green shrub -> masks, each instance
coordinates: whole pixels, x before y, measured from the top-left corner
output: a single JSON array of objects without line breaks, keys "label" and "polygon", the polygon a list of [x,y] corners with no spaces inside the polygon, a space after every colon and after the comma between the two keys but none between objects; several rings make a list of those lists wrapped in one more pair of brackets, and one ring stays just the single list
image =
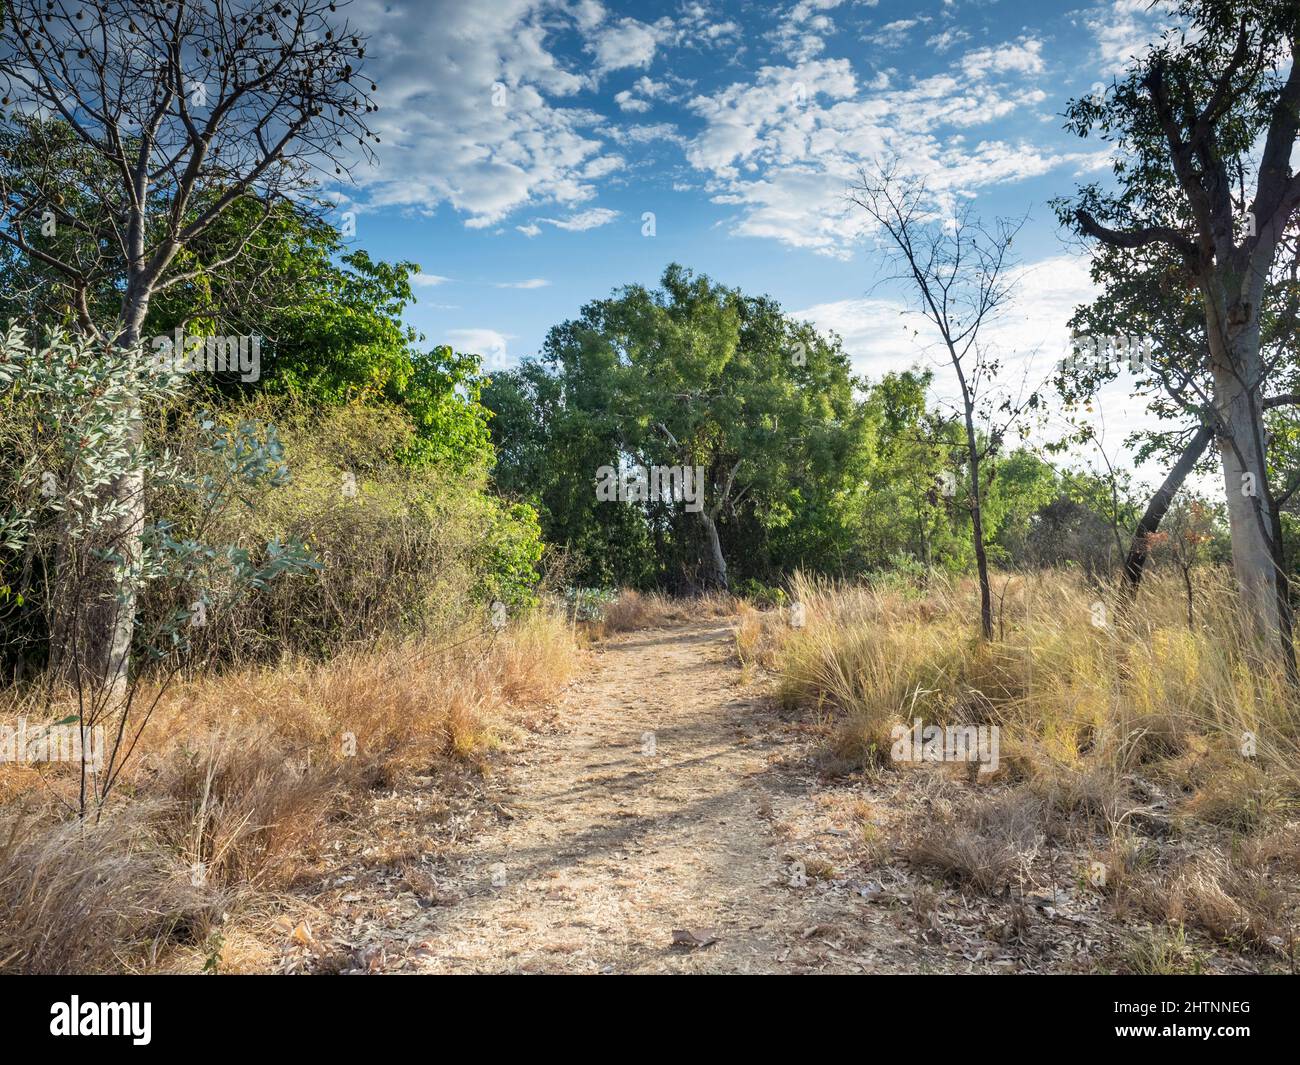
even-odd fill
[{"label": "green shrub", "polygon": [[[536,516],[527,505],[505,503],[487,492],[486,471],[408,460],[415,431],[396,407],[355,404],[308,413],[267,396],[223,409],[219,419],[232,425],[250,419],[277,425],[289,482],[275,492],[254,490],[222,518],[224,536],[236,543],[252,545],[301,538],[320,568],[279,582],[255,599],[240,601],[228,615],[207,626],[208,652],[219,661],[270,659],[291,651],[324,656],[349,646],[412,634],[450,635],[484,624],[484,604],[500,599],[513,611],[533,605],[542,546]],[[168,431],[187,460],[202,468],[204,457],[195,450],[195,416],[185,413]],[[176,496],[164,502],[182,529],[199,518],[188,501]]]}]

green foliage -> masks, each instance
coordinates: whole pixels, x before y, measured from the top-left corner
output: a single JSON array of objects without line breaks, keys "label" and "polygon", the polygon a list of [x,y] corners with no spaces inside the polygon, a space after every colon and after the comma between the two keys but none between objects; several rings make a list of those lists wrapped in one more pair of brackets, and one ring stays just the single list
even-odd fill
[{"label": "green foliage", "polygon": [[542,533],[536,510],[525,504],[512,504],[489,497],[491,520],[486,533],[487,557],[482,580],[483,598],[502,602],[517,609],[531,607],[537,603],[536,590],[539,578],[537,568],[543,553]]},{"label": "green foliage", "polygon": [[770,575],[800,564],[833,566],[849,550],[852,485],[863,467],[865,422],[855,397],[847,359],[836,342],[784,317],[774,300],[745,296],[674,265],[664,273],[660,290],[631,285],[584,307],[579,317],[552,329],[540,360],[494,380],[483,396],[495,417],[491,428],[498,455],[496,482],[505,493],[537,502],[547,539],[585,558],[581,580],[603,585],[698,587],[711,579],[704,520],[697,514],[658,500],[639,507],[596,502],[593,479],[601,465],[690,466],[704,469],[704,513],[718,524],[725,555],[741,577]]},{"label": "green foliage", "polygon": [[[853,379],[839,343],[783,316],[773,300],[745,296],[673,266],[657,291],[631,285],[583,308],[579,318],[552,329],[543,358],[493,378],[482,399],[493,412],[494,479],[502,493],[537,507],[544,537],[580,559],[579,579],[603,587],[691,587],[706,583],[708,561],[701,520],[678,505],[598,503],[594,489],[595,470],[604,465],[701,465],[705,470],[705,509],[718,505],[732,468],[736,476],[718,516],[720,538],[738,590],[757,596],[795,569],[840,575],[895,570],[918,582],[933,568],[964,573],[974,564],[962,427],[928,408],[929,372],[889,373],[874,384]],[[982,468],[985,535],[994,561],[1013,567],[1077,561],[1094,571],[1117,564],[1116,529],[1130,529],[1138,516],[1126,481],[1058,471],[1028,448],[987,458]]]},{"label": "green foliage", "polygon": [[[240,603],[223,625],[205,629],[206,652],[218,660],[273,660],[287,650],[324,657],[356,644],[420,633],[461,633],[481,624],[483,602],[499,600],[516,610],[533,604],[542,545],[532,508],[504,503],[486,491],[486,473],[406,460],[416,431],[395,407],[355,404],[311,410],[282,397],[261,396],[217,412],[217,424],[234,433],[242,422],[275,423],[292,480],[282,488],[256,487],[222,515],[223,536],[240,546],[301,538],[321,566]],[[188,464],[201,467],[204,415],[182,414],[165,430]],[[203,519],[189,497],[172,496],[160,503],[182,530]],[[166,606],[153,599],[146,606],[151,616]]]},{"label": "green foliage", "polygon": [[564,595],[568,615],[577,621],[598,622],[604,619],[606,609],[618,600],[620,594],[617,590],[606,588],[571,587],[565,588]]},{"label": "green foliage", "polygon": [[[276,540],[246,548],[210,536],[222,516],[247,490],[281,488],[289,478],[274,431],[248,422],[224,433],[208,418],[199,420],[199,449],[212,471],[196,476],[173,450],[142,431],[143,422],[176,401],[182,390],[181,378],[140,353],[55,333],[41,348],[31,346],[23,329],[12,325],[0,343],[0,400],[5,406],[10,461],[0,528],[6,586],[22,608],[43,613],[46,624],[107,596],[148,595],[171,605],[136,633],[137,650],[152,659],[188,652],[193,631],[248,592],[263,590],[279,576],[314,565],[298,540]],[[149,510],[137,553],[113,535],[126,502],[113,485],[136,476],[147,499],[170,493],[189,497],[200,520],[182,532],[167,515]],[[97,559],[112,566],[112,586],[97,589],[84,577]],[[63,563],[56,574],[52,562],[57,553]]]},{"label": "green foliage", "polygon": [[[184,322],[189,332],[263,336],[261,378],[253,385],[217,378],[216,387],[230,398],[256,390],[292,397],[312,409],[354,402],[385,403],[401,409],[416,429],[406,457],[413,462],[435,462],[467,470],[491,463],[486,411],[478,401],[484,382],[477,357],[442,346],[422,350],[423,337],[402,322],[406,309],[415,299],[410,278],[420,270],[416,263],[376,261],[364,249],[347,253],[336,229],[316,215],[288,204],[278,204],[265,221],[261,204],[249,196],[227,211],[206,237],[207,245],[193,252],[195,278],[163,293],[152,302],[145,335],[167,335]],[[244,280],[204,271],[198,264],[219,257],[223,249],[248,239],[244,254],[262,267],[254,273],[253,294]]]},{"label": "green foliage", "polygon": [[757,606],[766,607],[775,607],[783,605],[787,602],[789,597],[784,589],[778,586],[767,585],[753,578],[748,578],[738,584],[735,590],[737,595],[749,601]]}]

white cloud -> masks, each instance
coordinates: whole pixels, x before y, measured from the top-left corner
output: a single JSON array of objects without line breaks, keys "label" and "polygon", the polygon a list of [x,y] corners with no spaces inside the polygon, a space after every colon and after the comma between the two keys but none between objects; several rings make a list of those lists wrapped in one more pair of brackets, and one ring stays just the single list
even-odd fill
[{"label": "white cloud", "polygon": [[581,176],[587,180],[596,180],[625,167],[627,162],[622,156],[614,155],[606,155],[592,160],[581,170]]},{"label": "white cloud", "polygon": [[868,41],[878,47],[888,49],[898,48],[905,44],[912,28],[929,19],[919,18],[896,20],[884,25],[875,33],[867,37]]},{"label": "white cloud", "polygon": [[613,97],[622,111],[634,113],[643,113],[650,110],[651,106],[649,101],[634,97],[630,90],[622,90]]},{"label": "white cloud", "polygon": [[546,217],[537,219],[536,222],[549,224],[559,229],[573,232],[584,231],[602,226],[611,222],[619,215],[618,211],[605,208],[593,208],[571,215],[567,218],[559,219]]},{"label": "white cloud", "polygon": [[[697,0],[691,0],[680,5],[677,10],[675,23],[672,28],[670,43],[675,46],[697,49],[716,47],[727,44],[742,33],[741,25],[730,19],[718,21],[709,7]],[[661,25],[666,20],[659,20]]]},{"label": "white cloud", "polygon": [[494,287],[506,289],[518,289],[527,290],[538,289],[551,286],[550,280],[539,278],[533,278],[519,281],[494,283]]},{"label": "white cloud", "polygon": [[1085,18],[1086,25],[1095,34],[1097,59],[1100,64],[1099,73],[1106,77],[1124,74],[1132,57],[1144,55],[1159,38],[1163,30],[1176,24],[1176,7],[1167,0],[1159,0],[1154,4],[1149,0],[1110,0]]},{"label": "white cloud", "polygon": [[1082,153],[1053,153],[1026,141],[965,137],[961,133],[1037,106],[1046,94],[1025,80],[1043,71],[1040,42],[1027,39],[999,47],[978,49],[955,61],[949,70],[895,88],[887,74],[864,85],[847,59],[816,59],[793,65],[761,67],[750,79],[692,99],[688,105],[706,124],[687,144],[687,162],[709,176],[706,185],[715,202],[737,208],[730,223],[733,234],[765,237],[841,258],[850,258],[853,245],[872,230],[867,217],[848,202],[848,192],[863,167],[886,155],[897,155],[943,204],[986,187],[1033,177],[1086,156]]},{"label": "white cloud", "polygon": [[641,22],[634,18],[624,17],[597,30],[587,45],[587,50],[594,55],[597,75],[620,69],[632,67],[647,67],[653,59],[660,40],[672,29],[671,20],[663,20],[653,25]]},{"label": "white cloud", "polygon": [[[878,379],[885,373],[901,371],[915,365],[934,365],[933,360],[927,358],[925,342],[913,335],[913,325],[908,320],[905,306],[897,301],[864,297],[828,302],[789,312],[791,317],[812,322],[820,331],[837,333],[843,339],[845,352],[850,356],[855,373]],[[918,321],[914,328],[922,328]]]},{"label": "white cloud", "polygon": [[621,144],[643,144],[657,142],[663,143],[684,144],[685,140],[678,132],[676,127],[670,123],[652,123],[615,127],[602,128],[601,133]]},{"label": "white cloud", "polygon": [[961,66],[964,73],[973,78],[981,78],[991,73],[996,74],[1014,73],[1029,74],[1041,73],[1044,69],[1041,53],[1042,42],[1031,38],[1018,44],[978,49],[967,53],[962,57]]},{"label": "white cloud", "polygon": [[[602,141],[589,131],[601,117],[569,101],[594,83],[590,71],[570,68],[555,53],[551,38],[567,28],[599,43],[607,17],[600,3],[560,5],[551,0],[498,0],[491,4],[467,4],[459,0],[435,0],[417,5],[394,5],[382,0],[356,0],[349,15],[370,34],[367,71],[378,83],[381,109],[372,117],[372,128],[381,136],[379,168],[357,174],[369,207],[398,206],[431,211],[446,203],[462,214],[471,229],[493,226],[523,207],[550,203],[572,208],[596,196],[596,179],[612,170]],[[617,63],[617,31],[602,47],[605,63]]]},{"label": "white cloud", "polygon": [[937,34],[933,35],[926,40],[926,45],[934,49],[937,54],[943,54],[960,43],[969,39],[969,34],[964,30],[955,27],[944,30]]},{"label": "white cloud", "polygon": [[779,27],[767,36],[781,53],[793,63],[802,63],[819,55],[825,48],[824,38],[835,31],[834,21],[823,12],[839,7],[844,0],[801,0],[786,12]]},{"label": "white cloud", "polygon": [[669,88],[667,82],[657,82],[647,76],[642,76],[634,84],[632,89],[620,91],[614,98],[621,110],[632,113],[644,113],[651,108],[651,100],[665,96]]},{"label": "white cloud", "polygon": [[515,227],[519,232],[530,238],[538,236],[541,231],[540,226],[534,223],[523,224]]},{"label": "white cloud", "polygon": [[466,328],[446,330],[444,335],[448,343],[458,352],[475,354],[479,356],[485,369],[491,370],[507,368],[512,361],[508,353],[508,341],[515,337],[490,328]]},{"label": "white cloud", "polygon": [[417,287],[434,287],[455,280],[448,277],[421,272],[411,276],[410,280],[413,285]]}]

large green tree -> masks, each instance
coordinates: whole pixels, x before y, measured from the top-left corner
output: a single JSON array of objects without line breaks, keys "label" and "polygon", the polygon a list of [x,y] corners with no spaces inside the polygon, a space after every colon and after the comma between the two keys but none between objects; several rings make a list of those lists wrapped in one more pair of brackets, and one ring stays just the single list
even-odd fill
[{"label": "large green tree", "polygon": [[[767,575],[798,564],[826,565],[845,558],[851,538],[854,495],[866,467],[866,419],[840,344],[787,317],[770,297],[751,297],[672,264],[656,290],[633,284],[584,307],[579,316],[552,329],[540,360],[494,382],[484,397],[496,416],[492,429],[499,450],[498,485],[538,499],[551,541],[576,546],[597,562],[606,549],[627,556],[605,576],[658,579],[681,586],[729,586],[738,561],[744,576]],[[596,501],[595,480],[599,467],[627,465],[700,468],[704,474],[699,509],[658,499],[642,507],[616,507]],[[652,555],[638,566],[637,551]]]},{"label": "large green tree", "polygon": [[1080,136],[1095,132],[1116,144],[1115,189],[1082,188],[1069,217],[1077,231],[1111,248],[1158,250],[1174,268],[1174,279],[1194,291],[1205,336],[1203,352],[1168,351],[1179,362],[1166,368],[1167,377],[1212,421],[1223,470],[1235,573],[1243,606],[1252,629],[1294,673],[1289,594],[1281,562],[1281,528],[1267,460],[1264,403],[1275,386],[1275,369],[1262,350],[1265,294],[1300,203],[1300,177],[1292,172],[1291,159],[1300,129],[1300,68],[1292,60],[1300,33],[1300,8],[1291,0],[1184,0],[1177,6],[1184,28],[1132,63],[1127,74],[1105,94],[1073,102],[1069,122]]}]

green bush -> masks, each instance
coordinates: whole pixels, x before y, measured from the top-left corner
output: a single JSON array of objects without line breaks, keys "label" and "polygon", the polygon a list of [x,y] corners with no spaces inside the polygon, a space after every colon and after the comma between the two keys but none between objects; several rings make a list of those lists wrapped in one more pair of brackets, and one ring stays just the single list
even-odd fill
[{"label": "green bush", "polygon": [[[527,505],[506,503],[488,493],[485,470],[409,461],[414,429],[396,407],[354,404],[310,413],[265,396],[223,409],[216,417],[232,426],[250,420],[277,426],[289,481],[275,491],[253,490],[222,517],[224,537],[247,546],[301,539],[320,568],[278,582],[255,599],[240,600],[226,616],[212,619],[203,636],[213,657],[223,661],[273,658],[288,651],[325,656],[351,645],[416,633],[448,635],[484,624],[484,605],[498,599],[515,611],[533,605],[542,547],[536,514]],[[197,416],[186,412],[167,429],[187,460],[201,469],[205,460],[197,448]],[[200,519],[188,500],[178,497],[159,502],[181,529]],[[150,601],[148,610],[165,611],[167,604]]]}]

